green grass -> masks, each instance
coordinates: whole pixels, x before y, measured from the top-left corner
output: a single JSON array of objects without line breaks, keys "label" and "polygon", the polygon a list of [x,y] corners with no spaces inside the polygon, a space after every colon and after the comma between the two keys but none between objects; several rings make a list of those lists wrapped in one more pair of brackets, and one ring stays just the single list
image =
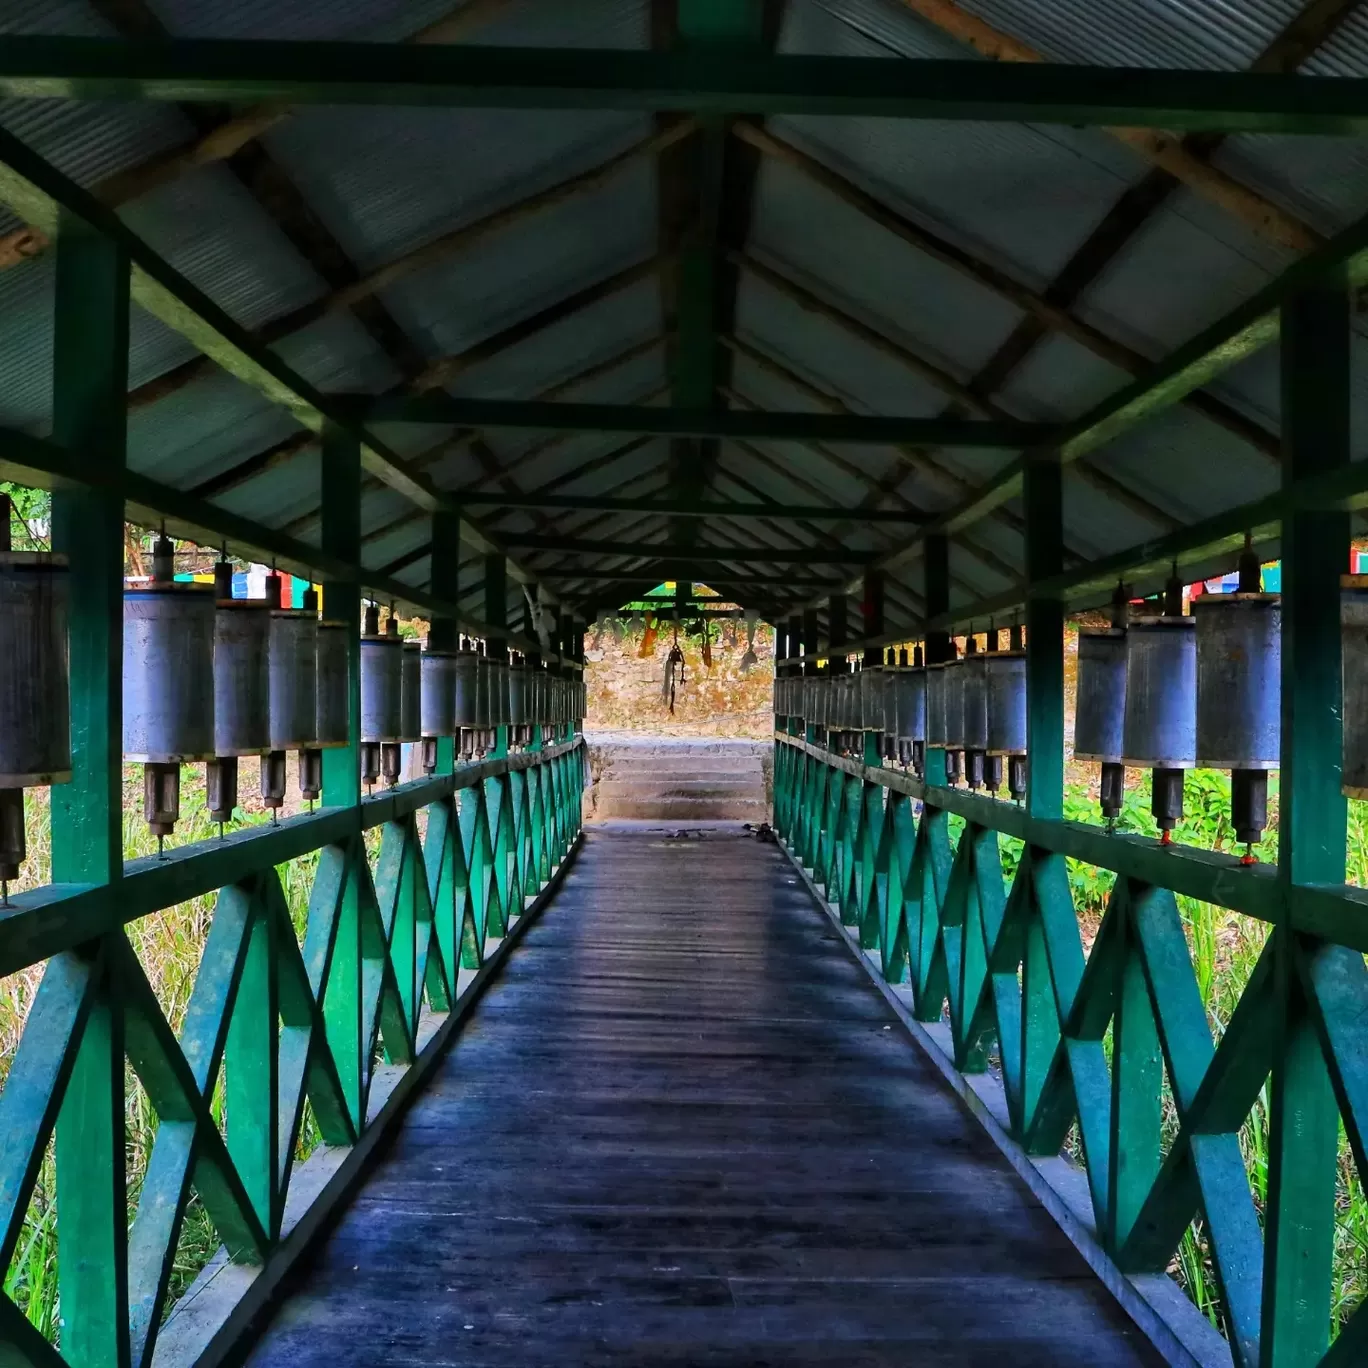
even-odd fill
[{"label": "green grass", "polygon": [[[131,922],[125,930],[173,1031],[180,1032],[217,900],[209,894]],[[4,1291],[50,1341],[57,1342],[60,1311],[57,1282],[58,1255],[52,1150],[50,1146],[29,1206],[15,1257],[5,1272]],[[131,1067],[126,1073],[126,1132],[129,1217],[132,1221],[157,1130],[157,1116]],[[167,1304],[169,1308],[214,1254],[221,1242],[202,1204],[195,1197],[188,1205],[176,1253]],[[6,1076],[41,976],[41,965],[0,981],[0,1081]],[[46,790],[26,794],[29,858],[16,890],[49,882],[51,863],[49,815]],[[218,830],[206,813],[203,777],[188,767],[183,773],[182,818],[174,838],[177,845],[215,838]],[[156,853],[156,843],[141,818],[141,777],[137,766],[125,771],[124,852],[128,860]],[[304,934],[310,890],[319,855],[314,853],[277,869],[298,935]],[[244,763],[241,788],[247,805],[241,824],[260,824],[270,816],[247,796],[255,791],[256,774]],[[319,1137],[308,1111],[296,1158],[306,1158]],[[211,1111],[221,1128],[225,1118],[221,1082],[211,1101]]]}]

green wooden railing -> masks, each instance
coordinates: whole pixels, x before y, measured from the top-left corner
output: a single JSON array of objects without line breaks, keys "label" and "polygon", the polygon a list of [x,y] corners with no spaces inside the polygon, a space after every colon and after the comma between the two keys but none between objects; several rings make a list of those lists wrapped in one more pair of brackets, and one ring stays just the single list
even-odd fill
[{"label": "green wooden railing", "polygon": [[[907,984],[917,1020],[948,1021],[955,1068],[965,1074],[999,1071],[1014,1139],[1031,1155],[1057,1155],[1075,1123],[1099,1239],[1122,1271],[1164,1273],[1192,1221],[1202,1222],[1235,1364],[1314,1362],[1346,1366],[1368,1362],[1368,1316],[1360,1310],[1328,1351],[1337,1140],[1341,1120],[1362,1175],[1368,1104],[1368,897],[1356,888],[1291,888],[1272,867],[1242,867],[1237,857],[1172,847],[1078,823],[1034,818],[1023,808],[885,768],[832,755],[800,734],[776,735],[774,821],[784,843],[893,983]],[[1266,945],[1219,1042],[1213,1041],[1174,890],[1272,923]],[[1242,1125],[1271,1074],[1274,1094],[1266,1205],[1259,1212],[1239,1141]],[[1107,909],[1087,954],[1065,864],[1070,856],[1117,874]],[[1296,1267],[1283,1269],[1266,1233],[1276,1210],[1295,1218]],[[1179,1119],[1178,1135],[1166,1149],[1161,1134],[1165,1078]],[[1318,1106],[1292,1110],[1288,1090],[1319,1086]],[[1013,877],[1004,878],[1002,837],[1022,841]],[[1295,1331],[1301,1346],[1278,1357],[1259,1347]],[[951,815],[964,819],[957,843],[950,838]]]},{"label": "green wooden railing", "polygon": [[[411,1067],[480,980],[478,972],[563,864],[580,832],[583,738],[563,737],[554,744],[408,784],[345,808],[326,809],[128,864],[113,884],[89,887],[54,886],[26,895],[0,923],[0,973],[47,962],[0,1100],[0,1216],[5,1266],[14,1255],[35,1181],[55,1136],[61,1358],[8,1300],[0,1300],[0,1340],[19,1355],[8,1363],[150,1364],[187,1203],[197,1193],[233,1261],[269,1266],[280,1250],[286,1201],[307,1102],[318,1137],[329,1147],[355,1147],[376,1119],[371,1093],[378,1063]],[[173,1032],[123,928],[134,919],[218,889],[217,902],[179,1037]],[[155,1140],[130,1222],[125,1161],[126,1060],[158,1117]],[[287,904],[278,866],[318,851],[302,944]]]}]

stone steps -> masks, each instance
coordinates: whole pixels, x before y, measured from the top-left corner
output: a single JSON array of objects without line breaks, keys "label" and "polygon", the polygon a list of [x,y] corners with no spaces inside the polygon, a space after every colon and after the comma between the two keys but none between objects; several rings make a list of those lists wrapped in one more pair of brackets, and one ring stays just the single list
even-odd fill
[{"label": "stone steps", "polygon": [[719,820],[762,822],[768,820],[771,747],[767,742],[738,741],[730,738],[667,738],[616,733],[588,737],[592,782],[584,797],[586,821],[616,819],[680,822]]}]

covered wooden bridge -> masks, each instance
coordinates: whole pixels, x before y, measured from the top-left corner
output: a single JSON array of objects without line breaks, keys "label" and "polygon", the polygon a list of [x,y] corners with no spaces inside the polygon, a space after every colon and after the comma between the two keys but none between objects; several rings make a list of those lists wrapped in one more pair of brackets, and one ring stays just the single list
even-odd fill
[{"label": "covered wooden bridge", "polygon": [[[1348,1368],[1368,1361],[1360,1232],[1368,1094],[1368,899],[1348,883],[1342,747],[1361,737],[1362,677],[1342,668],[1341,583],[1367,484],[1362,286],[1368,273],[1368,11],[1354,0],[1267,0],[1239,5],[1043,0],[11,0],[0,6],[0,475],[51,494],[50,547],[69,593],[69,763],[0,774],[6,791],[51,784],[50,864],[0,910],[0,967],[20,1006],[0,1101],[0,1360],[42,1368],[220,1365],[1180,1364]],[[736,832],[581,831],[583,628],[661,581],[706,583],[775,624],[777,684],[823,679],[899,646],[939,667],[975,632],[1025,627],[1024,802],[948,783],[943,746],[908,765],[848,746],[800,700],[776,709],[773,844]],[[308,579],[346,638],[341,738],[321,753],[316,809],[126,859],[125,756],[169,784],[187,755],[127,744],[125,521]],[[1065,821],[1065,616],[1230,570],[1245,549],[1282,567],[1276,863]],[[371,791],[368,747],[398,744],[363,708],[365,602],[429,624],[430,654],[476,653],[563,701],[537,713],[425,730],[427,777]],[[1231,908],[1267,938],[1237,1007],[1212,1030],[1184,929],[1187,907]],[[168,1001],[138,958],[140,927],[212,901],[196,970]],[[1104,917],[1083,934],[1067,862],[1116,875]],[[0,726],[21,735],[61,692],[25,709],[0,695]],[[1251,1110],[1266,1118],[1266,1149],[1241,1149]],[[190,1227],[213,1231],[207,1264],[186,1241]]]}]

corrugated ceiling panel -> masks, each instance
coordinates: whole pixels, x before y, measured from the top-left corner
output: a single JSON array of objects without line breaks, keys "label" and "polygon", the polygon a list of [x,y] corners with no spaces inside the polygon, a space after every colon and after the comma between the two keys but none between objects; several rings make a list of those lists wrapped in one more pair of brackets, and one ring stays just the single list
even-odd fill
[{"label": "corrugated ceiling panel", "polygon": [[469,253],[393,286],[383,294],[386,302],[405,328],[435,355],[456,354],[568,297],[652,256],[656,248],[655,215],[648,168],[642,167],[591,197],[569,201],[476,247]]},{"label": "corrugated ceiling panel", "polygon": [[[1109,333],[1152,355],[1177,347],[1214,322],[1268,282],[1293,256],[1235,227],[1208,204],[1179,189],[1166,208],[1151,216],[1107,274],[1089,290],[1074,311]],[[1224,243],[1207,230],[1213,227],[1227,229]]]},{"label": "corrugated ceiling panel", "polygon": [[304,110],[267,134],[266,143],[358,266],[365,271],[416,248],[462,224],[471,222],[599,163],[650,131],[643,115],[606,111],[542,111],[337,107]]},{"label": "corrugated ceiling panel", "polygon": [[[752,341],[769,356],[862,411],[933,417],[945,404],[943,393],[884,353],[871,348],[823,316],[810,313],[762,282],[743,275],[738,293],[737,334],[745,340]],[[786,407],[809,408],[811,403],[799,403],[796,396]]]},{"label": "corrugated ceiling panel", "polygon": [[[1177,408],[1156,415],[1145,425],[1093,454],[1093,464],[1184,521],[1196,520],[1275,491],[1280,478],[1277,464],[1214,426]],[[1151,535],[1168,529],[1151,528]]]},{"label": "corrugated ceiling panel", "polygon": [[352,313],[330,314],[284,340],[272,348],[285,362],[320,390],[379,393],[399,383],[401,375]]},{"label": "corrugated ceiling panel", "polygon": [[253,329],[318,297],[326,289],[319,275],[298,253],[231,172],[218,166],[205,168],[162,187],[122,210],[124,220],[176,269],[242,325]]},{"label": "corrugated ceiling panel", "polygon": [[86,0],[6,0],[5,8],[0,13],[0,33],[23,33],[71,36],[107,36],[110,30],[92,11]]},{"label": "corrugated ceiling panel", "polygon": [[1259,134],[1227,138],[1213,159],[1216,165],[1295,214],[1324,235],[1331,235],[1368,213],[1368,142],[1351,138]]},{"label": "corrugated ceiling panel", "polygon": [[[1303,0],[1147,0],[1143,4],[1103,3],[1098,0],[960,0],[962,8],[1040,51],[1048,59],[1063,62],[1148,67],[1233,69],[1248,66],[1304,6]],[[899,16],[904,24],[919,23],[893,0],[824,0],[830,9],[882,12],[893,29]]]},{"label": "corrugated ceiling panel", "polygon": [[974,250],[1005,265],[1028,284],[1042,285],[1056,274],[1112,207],[1114,202],[1144,171],[1144,165],[1120,144],[1101,136],[1064,129],[987,123],[920,121],[914,125],[895,120],[804,116],[775,119],[775,132],[807,149],[893,204]]},{"label": "corrugated ceiling panel", "polygon": [[315,519],[295,529],[289,525],[315,512],[318,506],[321,469],[321,458],[316,446],[304,452],[296,459],[271,469],[250,484],[231,490],[214,501],[222,506],[273,528],[286,528],[301,541],[314,545],[318,543],[318,529]]},{"label": "corrugated ceiling panel", "polygon": [[1061,334],[1048,334],[1015,369],[998,394],[998,401],[1023,418],[1046,421],[1077,417],[1132,381],[1132,377]]},{"label": "corrugated ceiling panel", "polygon": [[904,243],[790,167],[765,158],[761,164],[750,241],[757,254],[789,278],[797,279],[821,298],[861,317],[906,349],[962,380],[984,363],[1022,316],[1015,306]]},{"label": "corrugated ceiling panel", "polygon": [[[134,410],[129,416],[128,457],[131,468],[179,488],[192,488],[203,480],[245,460],[300,431],[287,412],[223,372],[214,371],[151,407]],[[252,497],[266,497],[266,484],[256,481],[249,487]],[[269,512],[269,504],[263,503],[261,512]]]},{"label": "corrugated ceiling panel", "polygon": [[1328,41],[1300,69],[1309,74],[1356,77],[1368,75],[1368,10],[1358,6],[1351,11]]},{"label": "corrugated ceiling panel", "polygon": [[53,334],[54,262],[50,254],[0,273],[0,423],[35,432],[47,431],[51,421]]},{"label": "corrugated ceiling panel", "polygon": [[[457,17],[462,6],[450,0],[289,0],[235,0],[229,5],[208,0],[155,0],[153,7],[171,31],[181,36],[294,40],[339,39],[362,41],[398,41],[447,16]],[[505,13],[459,36],[462,42],[590,47],[642,46],[644,25],[642,0],[578,0],[571,6],[552,0],[523,0],[509,5]]]},{"label": "corrugated ceiling panel", "polygon": [[[449,388],[453,393],[485,397],[529,398],[599,360],[606,360],[663,331],[659,281],[653,274],[594,303],[512,347],[462,372]],[[642,232],[642,212],[619,233],[605,233],[601,248],[589,248],[587,235],[558,262],[549,250],[538,273],[528,272],[525,282],[480,294],[475,273],[455,285],[451,315],[437,323],[438,339],[456,339],[442,348],[453,353],[571,293],[584,284],[649,255],[653,245]],[[622,402],[655,389],[665,382],[662,351],[604,376],[592,389],[607,402]],[[588,386],[573,397],[588,403]],[[496,310],[509,312],[496,320]]]}]

